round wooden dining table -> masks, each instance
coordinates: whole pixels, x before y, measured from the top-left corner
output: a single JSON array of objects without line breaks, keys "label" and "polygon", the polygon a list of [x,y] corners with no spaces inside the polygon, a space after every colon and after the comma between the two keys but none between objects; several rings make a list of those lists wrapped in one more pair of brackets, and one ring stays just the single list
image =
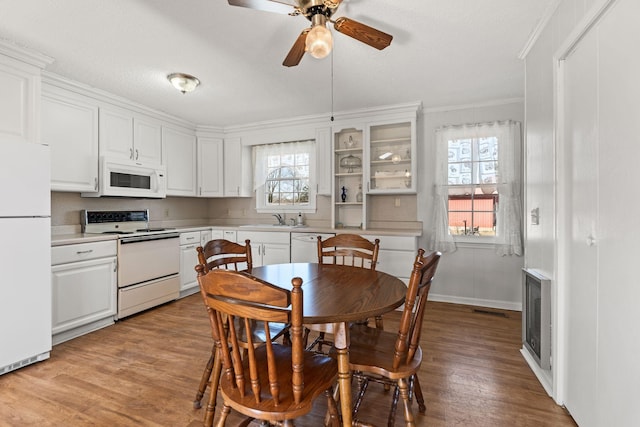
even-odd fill
[{"label": "round wooden dining table", "polygon": [[403,304],[406,292],[406,285],[400,279],[383,272],[348,266],[307,263],[291,263],[253,267],[251,275],[288,290],[292,288],[291,279],[299,276],[303,281],[303,322],[309,324],[334,324],[334,345],[337,351],[339,391],[343,426],[352,426],[351,374],[349,367],[349,322],[377,316],[394,310]]}]

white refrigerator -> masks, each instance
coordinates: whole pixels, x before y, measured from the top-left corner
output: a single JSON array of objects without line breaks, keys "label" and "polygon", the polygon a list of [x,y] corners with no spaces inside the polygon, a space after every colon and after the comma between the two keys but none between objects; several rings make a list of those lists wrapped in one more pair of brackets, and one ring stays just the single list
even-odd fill
[{"label": "white refrigerator", "polygon": [[0,139],[0,234],[2,241],[0,248],[0,375],[48,358],[51,350],[51,277],[50,154],[49,147],[41,144],[8,142]]}]

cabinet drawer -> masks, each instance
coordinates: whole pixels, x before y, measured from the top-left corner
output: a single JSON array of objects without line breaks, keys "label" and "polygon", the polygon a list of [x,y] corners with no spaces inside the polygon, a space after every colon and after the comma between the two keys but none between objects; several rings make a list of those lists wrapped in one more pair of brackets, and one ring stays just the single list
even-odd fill
[{"label": "cabinet drawer", "polygon": [[415,256],[417,252],[417,248],[416,237],[408,236],[392,236],[386,235],[382,236],[368,235],[363,235],[361,236],[373,242],[377,237],[380,241],[380,250],[393,250],[412,251],[414,256]]},{"label": "cabinet drawer", "polygon": [[96,242],[51,247],[51,261],[52,265],[56,265],[105,257],[116,256],[117,252],[117,244],[115,240],[110,241]]},{"label": "cabinet drawer", "polygon": [[193,232],[185,232],[180,234],[180,245],[196,244],[200,245],[200,231],[195,231]]},{"label": "cabinet drawer", "polygon": [[253,243],[268,243],[281,244],[290,245],[290,232],[281,232],[246,231],[238,231],[237,236],[238,241],[243,242],[247,239],[249,239],[253,245]]}]

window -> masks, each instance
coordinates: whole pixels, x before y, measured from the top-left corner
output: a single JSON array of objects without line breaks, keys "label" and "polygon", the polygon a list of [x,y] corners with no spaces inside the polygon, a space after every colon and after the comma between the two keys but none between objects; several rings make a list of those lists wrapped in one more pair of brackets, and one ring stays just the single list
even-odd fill
[{"label": "window", "polygon": [[448,146],[448,210],[448,225],[449,233],[454,235],[495,236],[496,227],[496,217],[498,200],[497,185],[498,139],[494,136],[481,138],[448,139]]},{"label": "window", "polygon": [[315,212],[315,143],[312,141],[292,142],[254,146],[253,151],[255,178],[254,187],[256,191],[256,207],[259,212],[286,212],[290,211]]},{"label": "window", "polygon": [[520,160],[521,140],[520,123],[511,121],[443,127],[436,130],[436,173],[435,180],[433,226],[429,239],[429,248],[445,252],[455,251],[457,240],[463,239],[493,243],[499,255],[522,255],[521,225],[522,221]]}]

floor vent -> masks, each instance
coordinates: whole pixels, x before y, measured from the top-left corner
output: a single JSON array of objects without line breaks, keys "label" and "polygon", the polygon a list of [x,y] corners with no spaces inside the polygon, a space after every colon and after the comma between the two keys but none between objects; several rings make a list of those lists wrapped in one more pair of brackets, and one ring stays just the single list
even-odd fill
[{"label": "floor vent", "polygon": [[472,310],[474,313],[491,315],[501,317],[507,318],[508,317],[506,313],[498,311],[489,310],[483,309],[478,309],[476,308]]}]

